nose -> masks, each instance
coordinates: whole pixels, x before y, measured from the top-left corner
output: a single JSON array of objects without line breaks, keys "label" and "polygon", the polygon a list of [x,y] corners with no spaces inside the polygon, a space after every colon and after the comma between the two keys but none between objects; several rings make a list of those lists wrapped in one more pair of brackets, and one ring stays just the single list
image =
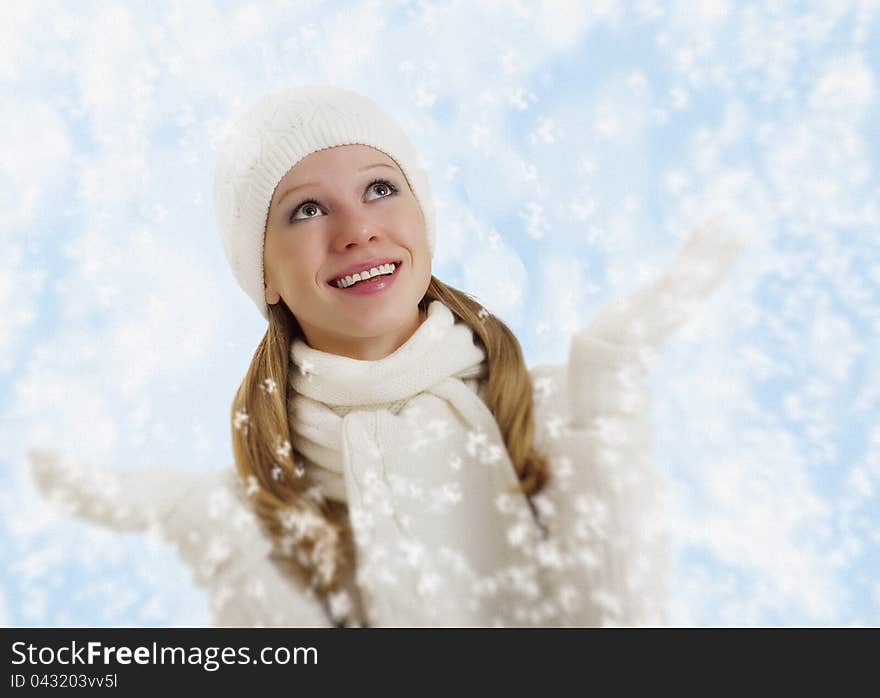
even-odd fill
[{"label": "nose", "polygon": [[335,245],[338,249],[345,250],[353,244],[365,244],[380,235],[379,228],[375,222],[361,212],[352,212],[338,215],[337,220],[339,227],[335,234]]}]

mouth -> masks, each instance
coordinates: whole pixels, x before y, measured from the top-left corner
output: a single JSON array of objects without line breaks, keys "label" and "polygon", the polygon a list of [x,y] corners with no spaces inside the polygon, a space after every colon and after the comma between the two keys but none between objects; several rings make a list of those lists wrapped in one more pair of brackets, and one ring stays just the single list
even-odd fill
[{"label": "mouth", "polygon": [[351,286],[344,288],[336,285],[336,280],[328,280],[326,284],[335,290],[345,292],[355,292],[359,289],[363,291],[374,287],[380,290],[388,286],[392,280],[396,279],[400,271],[403,264],[403,260],[394,260],[395,269],[393,273],[389,275],[379,275],[366,281],[359,282]]}]

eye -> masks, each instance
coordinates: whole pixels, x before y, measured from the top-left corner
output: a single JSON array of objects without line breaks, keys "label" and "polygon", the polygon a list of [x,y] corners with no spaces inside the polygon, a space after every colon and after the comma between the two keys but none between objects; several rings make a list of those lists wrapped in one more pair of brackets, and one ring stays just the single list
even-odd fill
[{"label": "eye", "polygon": [[[319,202],[313,199],[307,199],[296,206],[290,217],[290,221],[293,222],[297,220],[302,220],[295,217],[297,212],[301,209],[305,212],[316,209],[319,205]],[[306,217],[309,218],[314,218],[313,214]]]},{"label": "eye", "polygon": [[376,179],[369,184],[367,188],[368,190],[378,185],[379,185],[379,190],[386,190],[388,193],[378,198],[384,198],[396,194],[398,190],[396,186],[389,181],[384,179]]},{"label": "eye", "polygon": [[[317,213],[303,217],[297,217],[297,213],[301,212],[306,213],[316,211],[320,211],[320,202],[314,199],[307,199],[296,205],[291,214],[290,221],[292,223],[299,220],[306,220],[317,217]],[[379,178],[374,180],[367,185],[366,190],[368,191],[375,187],[375,191],[382,192],[388,192],[381,194],[378,198],[386,198],[398,194],[398,188],[388,180]]]}]

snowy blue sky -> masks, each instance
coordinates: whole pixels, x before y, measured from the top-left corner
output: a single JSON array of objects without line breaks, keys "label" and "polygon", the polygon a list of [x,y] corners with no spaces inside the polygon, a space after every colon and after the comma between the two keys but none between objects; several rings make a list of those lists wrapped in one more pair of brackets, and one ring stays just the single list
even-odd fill
[{"label": "snowy blue sky", "polygon": [[13,2],[0,9],[0,444],[0,624],[12,626],[206,625],[209,603],[171,547],[142,534],[120,536],[61,515],[39,499],[24,466],[27,446],[49,445],[81,460],[116,468],[165,462],[206,470],[231,465],[229,405],[266,325],[228,270],[213,215],[212,178],[219,145],[230,123],[262,93],[280,86],[324,81],[362,91],[399,119],[427,163],[437,208],[438,238],[433,274],[475,295],[518,334],[529,365],[566,360],[570,336],[606,302],[648,283],[675,255],[683,238],[704,215],[724,207],[754,240],[728,280],[670,343],[652,377],[656,467],[669,477],[674,495],[671,623],[678,625],[880,625],[880,362],[880,235],[880,3],[876,2],[463,2]]}]

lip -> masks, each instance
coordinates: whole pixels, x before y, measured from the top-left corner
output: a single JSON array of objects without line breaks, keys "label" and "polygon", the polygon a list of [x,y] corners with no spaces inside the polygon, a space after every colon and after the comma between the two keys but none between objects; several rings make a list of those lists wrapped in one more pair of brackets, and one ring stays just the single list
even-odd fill
[{"label": "lip", "polygon": [[328,284],[333,285],[334,280],[370,269],[388,263],[394,263],[399,266],[403,261],[392,258],[386,257],[384,258],[376,258],[358,263],[352,265],[338,272],[333,276],[326,280]]},{"label": "lip", "polygon": [[402,267],[402,263],[397,263],[393,274],[379,277],[377,281],[372,281],[367,285],[359,283],[354,286],[346,288],[341,288],[333,285],[331,281],[327,284],[339,293],[355,296],[367,296],[381,293],[394,285]]}]

